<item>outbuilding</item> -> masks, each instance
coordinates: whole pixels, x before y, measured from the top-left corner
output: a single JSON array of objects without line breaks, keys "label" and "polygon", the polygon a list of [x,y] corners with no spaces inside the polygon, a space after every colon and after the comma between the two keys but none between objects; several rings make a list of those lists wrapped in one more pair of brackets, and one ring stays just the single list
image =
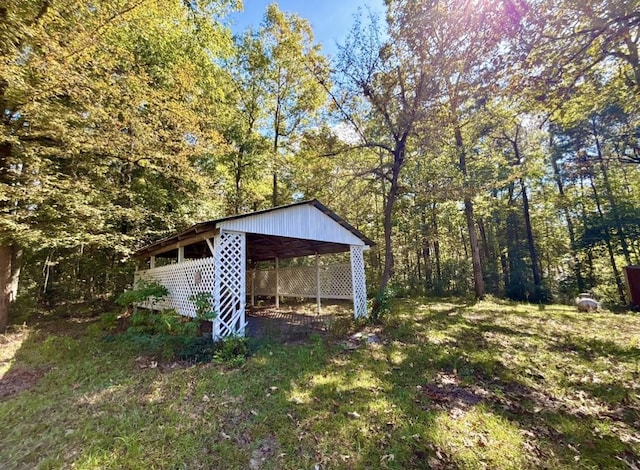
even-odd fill
[{"label": "outbuilding", "polygon": [[[244,335],[247,324],[245,317],[247,300],[252,303],[257,295],[273,296],[277,308],[281,296],[316,298],[319,310],[322,299],[352,299],[355,319],[367,316],[367,303],[364,258],[363,252],[375,244],[342,218],[315,199],[240,215],[236,215],[197,224],[179,233],[157,241],[139,250],[133,255],[144,263],[144,269],[136,271],[135,280],[156,281],[166,287],[169,294],[162,302],[144,305],[156,309],[173,308],[182,315],[196,317],[195,296],[200,293],[209,293],[216,316],[212,330],[214,339],[232,335]],[[320,255],[350,252],[350,263],[320,266]],[[312,256],[316,259],[307,266],[294,266],[283,269],[279,266],[281,259]],[[256,269],[258,262],[272,262],[272,269]]]}]

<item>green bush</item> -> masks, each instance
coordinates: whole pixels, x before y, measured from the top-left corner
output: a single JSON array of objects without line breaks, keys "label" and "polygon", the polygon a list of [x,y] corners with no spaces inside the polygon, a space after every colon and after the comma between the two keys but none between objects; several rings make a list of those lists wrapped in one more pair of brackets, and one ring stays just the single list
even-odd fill
[{"label": "green bush", "polygon": [[377,324],[381,323],[383,318],[391,312],[391,301],[394,297],[394,292],[391,287],[387,287],[377,293],[376,297],[374,298],[369,319],[370,319],[371,323]]},{"label": "green bush", "polygon": [[134,335],[144,334],[153,335],[178,336],[197,336],[199,329],[199,322],[187,317],[181,316],[174,309],[169,309],[157,312],[142,309],[133,313],[129,319],[130,325],[125,334]]},{"label": "green bush", "polygon": [[217,313],[214,311],[212,303],[212,294],[208,292],[200,292],[189,297],[189,300],[194,303],[196,311],[196,318],[203,320],[211,321],[217,317]]},{"label": "green bush", "polygon": [[117,328],[119,320],[119,315],[115,312],[108,312],[101,315],[98,323],[99,327],[102,331],[115,331]]},{"label": "green bush", "polygon": [[[214,361],[236,367],[243,364],[249,352],[248,342],[245,338],[233,337],[214,342],[210,336],[198,337],[201,321],[212,321],[218,316],[213,307],[212,293],[202,292],[190,296],[189,300],[195,305],[196,318],[183,317],[172,308],[158,312],[141,309],[134,311],[128,319],[129,325],[124,335],[118,338],[110,336],[106,340],[119,340],[135,350],[141,349],[144,354],[167,360],[184,360],[196,362]],[[146,301],[155,301],[167,296],[168,290],[157,282],[139,281],[134,288],[120,295],[116,301],[120,306],[130,307]],[[114,326],[117,322],[117,315],[104,316],[104,326]]]},{"label": "green bush", "polygon": [[168,290],[162,285],[155,281],[151,281],[139,280],[133,289],[124,292],[116,298],[116,303],[124,307],[131,307],[138,303],[142,303],[146,301],[157,301],[168,295]]},{"label": "green bush", "polygon": [[241,337],[236,337],[232,336],[216,342],[217,349],[213,355],[217,362],[226,363],[235,366],[241,365],[245,360],[249,353],[248,339]]}]

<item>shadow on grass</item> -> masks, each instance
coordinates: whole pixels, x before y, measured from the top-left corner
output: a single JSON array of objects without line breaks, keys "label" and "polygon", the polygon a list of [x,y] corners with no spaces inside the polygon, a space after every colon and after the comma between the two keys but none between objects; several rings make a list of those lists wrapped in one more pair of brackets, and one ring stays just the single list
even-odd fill
[{"label": "shadow on grass", "polygon": [[[544,330],[547,313],[536,311],[528,318],[519,311],[511,320],[508,313],[496,313],[482,304],[480,314],[467,304],[410,303],[410,310],[389,319],[382,334],[385,344],[369,344],[352,350],[339,347],[338,342],[315,335],[300,338],[300,342],[285,345],[269,338],[259,343],[252,357],[239,368],[203,364],[192,366],[140,360],[141,350],[106,343],[94,336],[73,337],[36,335],[25,340],[15,359],[15,366],[51,368],[35,388],[0,404],[0,418],[6,426],[0,457],[7,461],[9,448],[16,467],[35,466],[127,467],[134,461],[147,467],[270,468],[442,468],[463,467],[480,468],[564,467],[625,468],[621,459],[638,460],[638,446],[624,435],[639,431],[633,402],[617,406],[616,397],[632,397],[638,391],[626,385],[610,390],[569,380],[563,364],[548,363],[561,378],[537,369],[531,359],[543,353],[553,360],[566,357],[556,345],[556,332]],[[615,341],[580,339],[578,346],[603,351],[624,365],[635,357]]]},{"label": "shadow on grass", "polygon": [[[281,468],[285,458],[294,459],[294,466],[312,467],[317,461],[313,440],[301,442],[292,422],[299,407],[291,392],[304,377],[319,375],[333,355],[327,353],[324,342],[316,336],[300,338],[298,344],[281,344],[270,339],[254,340],[254,355],[240,367],[210,364],[190,364],[178,361],[161,361],[146,354],[145,344],[124,339],[104,341],[99,331],[79,333],[75,327],[66,335],[62,326],[48,322],[37,326],[16,350],[10,370],[43,371],[39,379],[0,402],[0,415],[4,428],[0,457],[8,468],[69,467],[72,463],[84,468],[130,468],[132,462],[138,462],[140,468],[159,467],[250,468],[252,460],[273,462],[273,468]],[[53,333],[43,330],[50,327]]]},{"label": "shadow on grass", "polygon": [[610,340],[606,340],[595,338],[587,338],[571,335],[565,335],[563,339],[554,345],[552,349],[561,352],[576,352],[583,360],[591,361],[598,357],[614,358],[620,360],[631,360],[640,361],[640,349],[633,347],[621,347],[616,343]]},{"label": "shadow on grass", "polygon": [[[487,342],[484,333],[490,332],[509,337],[516,348],[522,338],[536,341],[532,347],[561,353],[566,346],[578,352],[584,360],[592,360],[595,354],[604,355],[623,362],[637,359],[637,349],[621,347],[613,341],[591,338],[577,338],[557,346],[554,333],[545,331],[543,327],[534,326],[535,333],[495,324],[496,316],[490,314],[485,318],[474,317],[472,321],[465,319],[460,305],[430,313],[417,322],[410,318],[403,321],[396,319],[390,322],[391,328],[387,333],[391,339],[406,341],[428,338],[428,332],[434,329],[450,338],[445,344],[435,345],[425,342],[418,348],[404,348],[404,357],[400,363],[377,378],[388,388],[387,397],[402,397],[392,402],[408,416],[418,416],[430,423],[441,413],[451,415],[452,420],[460,419],[460,409],[480,406],[510,423],[525,437],[521,444],[528,452],[526,459],[529,465],[551,462],[570,467],[576,465],[601,468],[627,468],[625,461],[640,461],[640,450],[637,445],[640,432],[636,400],[639,395],[637,389],[619,386],[587,386],[581,383],[568,383],[568,390],[558,395],[557,384],[546,383],[546,378],[527,365],[506,364],[499,358],[501,351]],[[414,446],[416,455],[439,459],[445,454],[453,465],[467,465],[464,460],[457,460],[450,450],[438,452],[434,442]],[[573,394],[590,399],[597,406],[589,407],[572,399]],[[369,448],[371,462],[381,455],[378,447]],[[406,424],[405,435],[412,433],[418,427]],[[417,390],[410,400],[406,400],[406,390]],[[460,403],[460,396],[474,396],[473,400]],[[417,325],[423,326],[427,333],[412,331]],[[437,385],[444,375],[450,383]],[[626,431],[615,428],[622,423]],[[591,324],[594,319],[586,319],[585,323]],[[618,399],[624,400],[621,407]]]}]

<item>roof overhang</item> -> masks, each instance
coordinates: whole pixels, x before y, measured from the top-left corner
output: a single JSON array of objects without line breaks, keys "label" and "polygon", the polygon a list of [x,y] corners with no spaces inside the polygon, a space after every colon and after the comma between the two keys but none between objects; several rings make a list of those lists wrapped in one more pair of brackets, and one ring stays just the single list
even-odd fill
[{"label": "roof overhang", "polygon": [[[287,258],[317,254],[339,253],[349,251],[351,243],[363,246],[375,246],[374,242],[315,199],[246,214],[236,215],[197,224],[183,231],[150,244],[136,251],[133,256],[139,258],[160,255],[184,247],[204,242],[218,234],[221,228],[225,229],[232,228],[247,233],[247,257],[253,261],[260,261],[277,258]],[[275,217],[276,221],[286,220],[286,214],[300,211],[304,205],[315,208],[328,217],[343,230],[340,237],[335,238],[327,237],[315,240],[313,236],[287,236],[288,234],[275,233],[263,228],[265,220]],[[277,219],[284,215],[285,219]]]}]

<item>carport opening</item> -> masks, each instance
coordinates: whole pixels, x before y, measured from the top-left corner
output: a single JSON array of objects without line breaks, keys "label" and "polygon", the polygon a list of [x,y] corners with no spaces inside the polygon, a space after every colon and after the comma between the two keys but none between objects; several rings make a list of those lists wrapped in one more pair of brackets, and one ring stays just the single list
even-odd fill
[{"label": "carport opening", "polygon": [[[352,315],[352,294],[350,256],[347,252],[320,254],[307,255],[254,262],[249,256],[247,274],[247,335],[255,337],[276,337],[288,339],[296,339],[314,333],[326,333],[331,329],[334,322],[339,319],[349,320]],[[259,250],[265,250],[265,242],[280,245],[283,240],[266,240],[262,239]],[[247,249],[255,254],[249,242]],[[280,250],[279,255],[289,256]],[[342,247],[332,247],[332,249],[345,249]],[[322,247],[316,247],[323,251]]]}]

